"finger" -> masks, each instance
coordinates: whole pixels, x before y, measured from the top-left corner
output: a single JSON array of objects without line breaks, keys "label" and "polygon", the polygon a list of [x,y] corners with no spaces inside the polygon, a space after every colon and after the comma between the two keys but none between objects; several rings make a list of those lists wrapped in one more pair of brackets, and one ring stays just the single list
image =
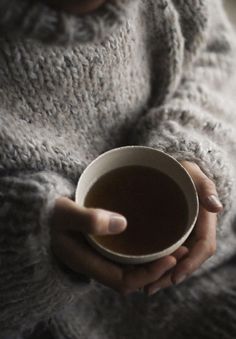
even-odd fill
[{"label": "finger", "polygon": [[197,241],[190,250],[189,255],[183,260],[178,263],[172,278],[173,283],[177,284],[181,282],[189,275],[199,268],[205,261],[215,253],[216,249],[216,231],[217,215],[207,212],[204,208],[200,208],[199,215],[197,223],[195,227],[195,234]]},{"label": "finger", "polygon": [[[144,290],[149,296],[154,294],[160,290],[161,289],[166,288],[172,285],[173,285],[172,279],[171,278],[173,273],[173,269],[171,269],[163,275],[159,280],[154,282],[154,283],[147,285]],[[188,248],[184,246],[181,246],[177,251],[172,254],[176,258],[177,262],[178,262],[184,258],[189,252]]]},{"label": "finger", "polygon": [[146,287],[145,288],[144,290],[147,295],[150,296],[155,294],[162,289],[169,287],[174,284],[173,283],[171,278],[172,276],[172,270],[169,271],[171,272],[169,272],[163,276],[160,280]]},{"label": "finger", "polygon": [[133,291],[137,290],[138,288],[142,288],[146,285],[152,283],[152,282],[157,280],[165,273],[176,265],[176,261],[175,257],[171,256],[167,256],[156,261],[142,266],[137,266],[136,268],[128,269],[127,270],[124,274],[124,284],[128,290]]},{"label": "finger", "polygon": [[69,267],[75,272],[81,273],[97,281],[118,291],[122,289],[123,273],[122,268],[108,260],[95,251],[92,247],[89,246],[86,240],[82,234],[78,233],[75,237],[67,236],[60,237],[55,235],[52,242],[52,247],[54,251],[64,264]]},{"label": "finger", "polygon": [[198,193],[200,202],[204,208],[205,207],[208,211],[215,213],[217,213],[223,210],[223,206],[219,199],[217,191],[214,182],[207,177],[202,171],[198,165],[194,163],[186,161],[185,160],[182,164],[192,177]]},{"label": "finger", "polygon": [[174,253],[170,254],[175,257],[177,261],[178,262],[185,256],[189,253],[189,249],[185,246],[183,246],[179,247]]},{"label": "finger", "polygon": [[[189,253],[189,249],[185,246],[180,246],[182,247],[179,247],[176,251],[171,254],[171,256],[175,257],[175,258],[177,262]],[[137,268],[137,266],[135,265],[131,265],[131,264],[127,267],[128,266],[124,264],[122,265],[121,266],[128,269],[129,270],[131,270]]]},{"label": "finger", "polygon": [[54,214],[57,216],[54,222],[60,224],[60,230],[79,231],[88,234],[98,235],[115,234],[119,233],[125,230],[127,225],[127,221],[125,217],[115,212],[109,211],[103,209],[89,208],[82,207],[77,204],[73,201],[67,198],[58,198],[55,208],[56,210]]}]

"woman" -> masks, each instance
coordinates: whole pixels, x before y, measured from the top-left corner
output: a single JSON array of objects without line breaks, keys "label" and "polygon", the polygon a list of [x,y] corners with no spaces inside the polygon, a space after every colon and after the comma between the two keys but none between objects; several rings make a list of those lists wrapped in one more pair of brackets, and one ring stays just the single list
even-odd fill
[{"label": "woman", "polygon": [[[193,338],[232,338],[236,333],[233,323],[235,299],[234,285],[230,279],[234,273],[234,265],[228,261],[235,253],[235,237],[233,231],[236,189],[235,184],[235,115],[230,90],[235,64],[235,38],[220,1],[135,0],[47,1],[14,0],[10,1],[0,0],[1,71],[0,180],[0,225],[1,229],[0,270],[0,337],[43,338],[47,335],[56,338],[170,338]],[[121,216],[108,211],[82,208],[74,203],[75,186],[82,171],[96,156],[111,148],[130,144],[145,145],[160,149],[173,156],[185,166],[196,184],[201,204],[195,231],[185,244],[173,254],[153,263],[134,268],[125,268],[107,261],[89,247],[84,240],[83,233],[105,234],[122,232],[127,226],[127,221]],[[134,293],[143,288],[146,294]]]}]

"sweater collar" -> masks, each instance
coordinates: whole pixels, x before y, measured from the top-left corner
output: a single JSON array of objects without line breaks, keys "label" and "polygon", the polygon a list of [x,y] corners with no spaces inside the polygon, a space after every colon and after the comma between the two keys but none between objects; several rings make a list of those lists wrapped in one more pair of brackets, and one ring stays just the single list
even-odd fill
[{"label": "sweater collar", "polygon": [[53,43],[61,45],[69,44],[73,42],[78,42],[83,43],[100,41],[113,32],[129,15],[134,3],[138,0],[114,0],[105,4],[95,11],[91,13],[82,16],[69,14],[62,11],[58,11],[37,0],[1,0],[0,7],[0,31],[8,34],[12,34],[23,37],[34,38],[44,42]]}]

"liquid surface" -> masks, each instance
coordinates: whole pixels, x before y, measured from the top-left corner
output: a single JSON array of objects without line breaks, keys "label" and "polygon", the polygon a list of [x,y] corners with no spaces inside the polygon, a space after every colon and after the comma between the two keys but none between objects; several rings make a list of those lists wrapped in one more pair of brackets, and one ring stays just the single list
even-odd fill
[{"label": "liquid surface", "polygon": [[122,254],[141,255],[153,253],[164,249],[172,244],[183,235],[187,227],[188,213],[187,202],[184,195],[179,187],[173,179],[157,170],[142,166],[127,166],[113,170],[99,178],[91,188],[88,193],[85,200],[85,206],[89,207],[102,208],[111,211],[117,212],[125,216],[128,222],[127,229],[122,233],[118,235],[95,236],[94,238],[105,247],[111,250]]}]

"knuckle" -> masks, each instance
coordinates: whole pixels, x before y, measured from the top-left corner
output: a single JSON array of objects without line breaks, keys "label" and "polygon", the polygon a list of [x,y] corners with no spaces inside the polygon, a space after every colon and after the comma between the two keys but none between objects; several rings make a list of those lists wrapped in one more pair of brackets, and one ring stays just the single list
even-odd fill
[{"label": "knuckle", "polygon": [[194,266],[192,262],[190,261],[186,261],[183,267],[182,268],[184,271],[190,273],[194,271]]},{"label": "knuckle", "polygon": [[91,211],[89,215],[88,226],[89,232],[93,233],[97,233],[101,230],[102,220],[103,222],[101,214],[96,211]]},{"label": "knuckle", "polygon": [[211,240],[212,241],[206,240],[205,241],[205,251],[206,255],[208,258],[214,255],[216,251],[216,242]]},{"label": "knuckle", "polygon": [[173,255],[171,255],[168,261],[168,267],[170,267],[170,268],[176,265],[177,263],[177,258]]},{"label": "knuckle", "polygon": [[89,214],[89,220],[90,224],[94,224],[92,225],[99,223],[100,221],[100,217],[98,213],[96,211],[92,210],[91,210]]},{"label": "knuckle", "polygon": [[196,164],[198,163],[187,161],[187,163],[191,168],[195,168],[194,169],[199,171],[200,169],[198,165]]},{"label": "knuckle", "polygon": [[209,256],[209,257],[214,255],[216,252],[216,244],[210,244],[212,245],[208,246],[208,251],[207,252]]},{"label": "knuckle", "polygon": [[200,185],[202,189],[205,189],[206,187],[211,191],[215,192],[216,189],[215,186],[214,182],[207,177],[203,177],[205,178],[202,178],[201,183]]}]

